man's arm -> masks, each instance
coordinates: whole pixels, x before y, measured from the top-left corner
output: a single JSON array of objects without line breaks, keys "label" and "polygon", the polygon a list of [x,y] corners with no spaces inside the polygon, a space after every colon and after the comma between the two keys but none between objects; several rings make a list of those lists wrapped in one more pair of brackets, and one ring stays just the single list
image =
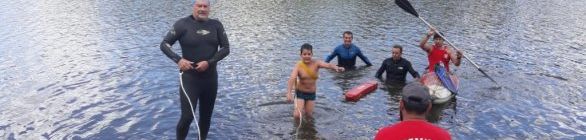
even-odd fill
[{"label": "man's arm", "polygon": [[375,75],[375,77],[381,80],[383,80],[382,77],[382,75],[385,71],[387,66],[386,65],[385,61],[382,62],[384,63],[382,63],[380,68],[378,70]]},{"label": "man's arm", "polygon": [[293,94],[292,92],[296,82],[297,82],[298,70],[298,66],[296,63],[295,66],[293,70],[290,75],[289,79],[287,83],[287,91],[286,93],[287,101],[292,101],[292,94]]},{"label": "man's arm", "polygon": [[185,71],[191,69],[193,69],[192,62],[185,59],[184,59],[174,52],[171,50],[172,46],[178,39],[183,33],[180,27],[179,27],[180,22],[178,20],[168,32],[161,43],[160,46],[161,51],[169,58],[178,64],[180,70]]},{"label": "man's arm", "polygon": [[414,70],[410,62],[408,61],[406,61],[406,65],[408,66],[406,66],[409,72],[413,77],[414,78],[420,78],[420,76],[418,72]]},{"label": "man's arm", "polygon": [[429,53],[431,49],[431,46],[429,45],[427,45],[427,43],[430,37],[431,36],[435,33],[434,32],[431,28],[430,30],[422,39],[419,45],[420,48],[426,52],[428,52]]},{"label": "man's arm", "polygon": [[360,49],[356,47],[358,51],[357,55],[364,61],[365,64],[366,62],[367,66],[372,66],[371,62],[369,60],[366,56],[364,56]]},{"label": "man's arm", "polygon": [[336,71],[337,72],[343,72],[345,69],[343,67],[339,67],[334,64],[327,63],[323,61],[318,60],[318,62],[317,62],[319,67],[322,68],[328,68]]},{"label": "man's arm", "polygon": [[160,48],[161,50],[165,55],[176,63],[177,63],[180,61],[181,57],[182,56],[180,56],[171,50],[172,46],[178,39],[180,35],[177,31],[178,27],[178,22],[174,24],[168,32],[166,36],[164,38],[160,45]]},{"label": "man's arm", "polygon": [[337,50],[338,47],[334,48],[334,49],[331,54],[326,57],[325,62],[328,63],[335,57],[336,57],[338,53],[337,52],[338,48]]},{"label": "man's arm", "polygon": [[230,52],[229,46],[229,42],[227,36],[227,35],[225,32],[224,26],[218,20],[219,25],[218,32],[218,37],[220,48],[220,49],[209,61],[208,59],[209,63],[210,63],[214,64],[226,57]]},{"label": "man's arm", "polygon": [[450,56],[451,61],[453,62],[455,66],[460,66],[461,62],[462,55],[461,51],[456,51],[450,48],[449,50],[448,48],[448,53]]}]

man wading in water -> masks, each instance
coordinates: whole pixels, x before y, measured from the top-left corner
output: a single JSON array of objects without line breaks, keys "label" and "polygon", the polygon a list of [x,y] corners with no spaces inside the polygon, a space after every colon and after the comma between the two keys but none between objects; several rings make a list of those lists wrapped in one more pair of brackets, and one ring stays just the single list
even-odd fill
[{"label": "man wading in water", "polygon": [[[199,117],[200,135],[201,139],[206,139],[209,130],[218,87],[218,74],[216,68],[217,63],[229,54],[229,42],[223,26],[220,21],[208,18],[210,10],[210,3],[206,0],[196,0],[193,6],[193,14],[178,20],[168,32],[160,46],[165,55],[174,61],[178,66],[181,72],[183,89],[180,87],[181,116],[176,129],[176,138],[180,140],[185,139],[188,133],[189,127],[195,116],[192,116],[193,111],[190,102],[193,102],[193,108],[194,110],[199,102]],[[172,51],[171,47],[177,40],[181,44],[182,58]],[[184,97],[187,92],[188,97]],[[189,96],[190,101],[186,100]]]}]

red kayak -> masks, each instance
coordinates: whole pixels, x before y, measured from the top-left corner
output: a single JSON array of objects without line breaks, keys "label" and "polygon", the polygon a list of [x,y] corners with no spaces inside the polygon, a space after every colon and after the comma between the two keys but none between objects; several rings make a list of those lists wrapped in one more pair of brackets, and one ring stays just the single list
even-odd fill
[{"label": "red kayak", "polygon": [[358,100],[365,95],[377,89],[378,83],[377,81],[368,81],[347,91],[345,94],[345,99],[348,101],[356,101]]}]

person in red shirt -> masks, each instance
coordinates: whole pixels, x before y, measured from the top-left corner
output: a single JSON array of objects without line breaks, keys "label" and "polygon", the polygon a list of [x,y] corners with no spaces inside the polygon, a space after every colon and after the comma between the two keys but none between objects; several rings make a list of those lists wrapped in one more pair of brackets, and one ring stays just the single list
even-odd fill
[{"label": "person in red shirt", "polygon": [[426,118],[426,114],[430,111],[432,105],[431,101],[431,97],[426,87],[417,82],[413,82],[406,85],[403,89],[402,94],[402,98],[400,104],[401,122],[379,129],[379,130],[375,137],[375,140],[411,140],[409,139],[418,140],[450,140],[451,138],[449,132],[431,123],[427,122]]},{"label": "person in red shirt", "polygon": [[[428,56],[429,67],[428,68],[429,72],[433,72],[436,64],[440,64],[444,66],[449,73],[450,71],[449,66],[449,62],[452,61],[456,67],[460,65],[462,56],[463,56],[461,51],[454,52],[450,49],[448,45],[444,44],[444,39],[439,35],[434,32],[432,28],[430,31],[423,38],[420,43],[420,48],[427,52]],[[432,35],[434,36],[433,40],[433,44],[427,44],[429,39]]]}]

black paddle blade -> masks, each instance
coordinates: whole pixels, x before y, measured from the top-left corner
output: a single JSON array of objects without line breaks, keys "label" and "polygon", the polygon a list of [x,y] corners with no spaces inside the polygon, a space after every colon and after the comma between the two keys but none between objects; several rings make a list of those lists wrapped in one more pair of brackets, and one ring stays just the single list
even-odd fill
[{"label": "black paddle blade", "polygon": [[498,87],[500,88],[501,87],[500,84],[497,83],[499,82],[497,82],[491,77],[486,73],[485,72],[485,71],[479,68],[478,69],[479,71],[487,77],[493,82],[496,84],[497,84]]},{"label": "black paddle blade", "polygon": [[401,8],[407,12],[417,17],[419,17],[418,13],[416,11],[412,6],[407,0],[395,0],[395,3]]}]

